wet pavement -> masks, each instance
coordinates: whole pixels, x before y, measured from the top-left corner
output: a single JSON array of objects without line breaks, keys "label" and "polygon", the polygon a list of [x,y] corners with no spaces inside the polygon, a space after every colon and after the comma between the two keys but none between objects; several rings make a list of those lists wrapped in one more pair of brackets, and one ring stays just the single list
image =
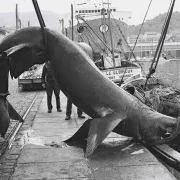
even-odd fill
[{"label": "wet pavement", "polygon": [[[78,147],[68,146],[62,141],[70,137],[81,125],[85,121],[77,118],[76,107],[73,110],[72,119],[66,122],[65,119],[66,98],[61,92],[61,103],[63,112],[56,112],[56,109],[53,109],[52,113],[47,113],[46,96],[45,92],[40,101],[33,107],[32,112],[33,121],[30,123],[25,122],[20,131],[19,135],[9,151],[8,157],[11,161],[10,155],[14,155],[15,163],[11,173],[11,177],[10,180],[59,180],[63,179],[86,180],[144,180],[161,180],[159,179],[168,180],[175,180],[174,176],[144,147],[140,144],[133,142],[132,139],[112,133],[106,138],[102,145],[101,144],[90,158],[84,158],[84,152],[83,145]],[[1,168],[3,168],[8,159],[7,158],[2,162],[1,160]],[[53,103],[55,108],[55,102],[53,97]],[[6,180],[5,177],[1,180]],[[36,116],[33,112],[36,112]]]}]

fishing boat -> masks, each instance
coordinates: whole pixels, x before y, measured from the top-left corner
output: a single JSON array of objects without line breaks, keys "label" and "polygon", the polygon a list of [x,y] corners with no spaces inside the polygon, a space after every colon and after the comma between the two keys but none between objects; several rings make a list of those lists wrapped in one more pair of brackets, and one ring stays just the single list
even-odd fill
[{"label": "fishing boat", "polygon": [[[99,2],[90,0],[86,0],[81,3],[76,3],[72,6],[71,13],[71,19],[69,22],[69,28],[63,31],[67,36],[75,41],[80,42],[84,42],[88,44],[92,47],[94,55],[93,54],[93,59],[95,63],[105,76],[117,84],[120,85],[127,80],[141,78],[142,74],[141,68],[138,63],[135,63],[130,60],[132,55],[131,54],[132,51],[128,45],[125,34],[127,29],[127,23],[129,18],[131,18],[131,12],[125,11],[119,11],[115,6],[114,8],[108,0]],[[127,49],[129,53],[127,53]]]}]

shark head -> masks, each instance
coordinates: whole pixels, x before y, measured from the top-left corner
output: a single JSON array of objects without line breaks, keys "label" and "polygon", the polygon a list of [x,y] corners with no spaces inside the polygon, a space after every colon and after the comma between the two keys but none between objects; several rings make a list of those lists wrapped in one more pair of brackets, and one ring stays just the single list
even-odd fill
[{"label": "shark head", "polygon": [[5,38],[3,40],[0,44],[0,83],[1,81],[0,90],[0,132],[1,136],[4,136],[9,126],[10,120],[10,118],[23,122],[23,119],[21,117],[11,105],[7,100],[8,90],[8,82],[9,70],[11,74],[11,76],[16,78],[22,73],[27,70],[32,66],[35,64],[41,64],[45,62],[45,52],[44,39],[42,35],[41,29],[36,27],[31,27],[29,28],[25,28],[15,32],[11,34]]},{"label": "shark head", "polygon": [[176,138],[180,133],[180,118],[175,118],[161,114],[157,112],[154,112],[154,115],[149,117],[149,120],[142,124],[140,123],[138,128],[141,139],[141,141],[147,144],[151,145],[168,143],[169,142]]},{"label": "shark head", "polygon": [[0,65],[1,67],[1,62],[8,60],[10,64],[10,70],[11,76],[16,78],[22,73],[27,70],[32,66],[35,64],[43,64],[45,61],[45,48],[43,35],[41,29],[38,27],[27,27],[29,28],[24,28],[15,32],[11,34],[5,38],[3,40],[0,44]]}]

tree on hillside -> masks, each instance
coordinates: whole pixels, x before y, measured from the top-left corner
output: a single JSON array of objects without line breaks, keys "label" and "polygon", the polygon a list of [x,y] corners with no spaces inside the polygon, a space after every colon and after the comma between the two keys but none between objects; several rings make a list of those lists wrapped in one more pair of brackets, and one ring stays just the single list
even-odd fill
[{"label": "tree on hillside", "polygon": [[2,35],[4,35],[8,32],[2,27],[0,27],[0,34]]},{"label": "tree on hillside", "polygon": [[[161,33],[165,20],[167,13],[163,13],[165,14],[160,14],[152,19],[146,21],[143,26],[142,31],[141,33],[144,34],[146,32],[150,32],[154,31],[158,33]],[[175,31],[180,31],[180,12],[176,12],[178,11],[174,12],[173,12],[170,23],[168,31],[168,33],[177,32]],[[134,25],[128,26],[128,34],[129,36],[133,35],[137,35],[139,32],[141,25],[141,24],[136,26]]]}]

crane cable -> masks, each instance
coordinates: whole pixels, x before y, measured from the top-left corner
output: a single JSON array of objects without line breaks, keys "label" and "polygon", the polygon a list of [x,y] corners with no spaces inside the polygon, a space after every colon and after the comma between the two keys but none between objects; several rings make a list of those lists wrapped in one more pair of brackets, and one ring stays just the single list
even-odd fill
[{"label": "crane cable", "polygon": [[[152,61],[151,66],[150,66],[148,75],[146,77],[146,81],[144,86],[144,90],[146,86],[149,78],[151,77],[151,75],[155,73],[159,60],[159,59],[161,52],[164,42],[167,32],[169,25],[173,10],[175,2],[175,0],[171,0],[171,1],[167,15],[164,23],[163,28],[160,39],[159,40],[156,50],[155,54]],[[155,62],[155,66],[153,68],[153,66]]]},{"label": "crane cable", "polygon": [[[117,23],[115,19],[113,18],[116,25],[118,27],[119,31],[120,34],[123,39],[123,40],[130,51],[130,52],[133,56],[136,62],[138,62],[136,59],[136,57],[134,53],[128,43],[120,27]],[[142,68],[140,64],[138,63],[141,68]],[[111,16],[113,17],[113,15]],[[130,57],[129,58],[130,60]]]},{"label": "crane cable", "polygon": [[[131,52],[130,53],[129,60],[131,57],[133,53],[134,55],[134,50],[136,46],[138,40],[143,26],[148,12],[151,4],[152,2],[152,0],[150,0],[150,3],[149,4],[145,15],[143,21],[141,25],[141,28],[140,29],[137,37],[135,43]],[[123,82],[123,79],[127,70],[127,65],[125,69],[125,70],[121,79],[121,80],[119,84],[120,86]]]},{"label": "crane cable", "polygon": [[[94,45],[95,43],[98,48],[99,45],[99,50],[100,48],[102,52],[103,50],[103,49],[99,43],[97,42],[96,38],[93,38],[93,36],[92,32],[88,29],[87,29],[89,33],[89,35],[92,37],[90,37],[93,42],[95,42]],[[108,59],[106,58],[106,59],[109,63],[112,67],[113,66],[112,62]],[[103,52],[107,55],[108,58],[109,57],[112,61],[112,59],[106,51]],[[108,50],[111,52],[109,49]],[[97,45],[98,43],[98,46]]]},{"label": "crane cable", "polygon": [[163,38],[163,43],[162,41],[161,45],[158,55],[157,60],[155,66],[155,70],[157,67],[158,63],[162,48],[162,47],[164,43],[164,42],[167,32],[169,25],[173,10],[175,2],[175,0],[174,1],[172,0],[173,1],[171,7],[170,12],[168,13],[170,13],[167,20],[168,25],[166,26],[165,31]]},{"label": "crane cable", "polygon": [[103,41],[95,32],[89,25],[85,20],[84,18],[79,16],[80,19],[84,21],[84,22],[91,30],[101,42],[105,45],[107,49],[111,52],[111,50]]},{"label": "crane cable", "polygon": [[[152,2],[152,0],[150,0],[150,2],[148,6],[147,10],[142,23],[137,37],[135,43],[133,47],[132,51],[133,53],[136,46],[138,40],[141,32],[142,30],[142,28],[146,19],[148,12]],[[130,59],[131,57],[132,53],[131,55],[130,53]]]},{"label": "crane cable", "polygon": [[[141,69],[144,73],[144,71],[141,64],[137,61],[136,57],[133,51],[129,45],[120,27],[117,23],[113,16],[113,13],[112,16],[116,26],[118,27],[119,31],[117,31],[121,34],[120,35],[125,43],[125,44],[129,50],[131,54],[132,54],[134,58],[136,63],[140,66]],[[123,74],[124,77],[124,73],[125,74],[127,69],[126,68]],[[128,59],[129,61],[130,59],[130,55]],[[123,82],[122,80],[120,84]]]},{"label": "crane cable", "polygon": [[[99,46],[99,49],[101,49],[101,51],[103,51],[102,47],[101,46],[100,44],[98,44],[97,40],[95,40],[95,38],[94,39],[92,34],[91,31],[89,29],[87,29],[89,31],[89,35],[91,36],[90,38],[91,38],[92,41],[98,47]],[[112,59],[105,50],[104,52],[108,57]],[[111,66],[113,65],[112,62],[111,63],[109,59],[106,60],[108,61]],[[97,45],[98,44],[98,45]]]},{"label": "crane cable", "polygon": [[37,0],[32,0],[32,2],[34,6],[35,11],[40,24],[43,37],[44,44],[45,48],[44,46],[45,49],[44,54],[46,61],[47,59],[47,45],[48,45],[46,32],[45,29],[46,26],[42,15],[41,12],[41,11],[38,4]]},{"label": "crane cable", "polygon": [[[89,37],[86,35],[87,34],[82,34],[85,36],[89,43],[90,45],[90,41],[89,38],[92,39],[91,40],[98,49],[102,50],[100,44],[98,47],[98,43],[94,40],[94,38],[90,36],[91,35],[90,33]],[[89,30],[88,29],[88,31],[89,31]],[[92,47],[92,46],[91,45],[91,47]]]}]

